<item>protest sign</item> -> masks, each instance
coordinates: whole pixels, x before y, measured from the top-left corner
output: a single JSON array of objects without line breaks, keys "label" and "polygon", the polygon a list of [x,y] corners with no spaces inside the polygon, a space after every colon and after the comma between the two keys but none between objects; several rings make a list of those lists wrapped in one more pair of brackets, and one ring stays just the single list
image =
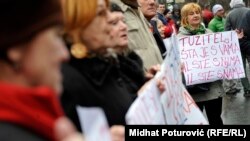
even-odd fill
[{"label": "protest sign", "polygon": [[126,123],[130,125],[136,125],[141,124],[139,125],[147,124],[151,124],[151,125],[155,124],[159,125],[162,124],[166,124],[164,117],[162,106],[160,102],[160,93],[157,87],[157,85],[155,79],[153,79],[141,90],[140,90],[138,98],[137,98],[131,106],[127,114],[126,115]]},{"label": "protest sign", "polygon": [[[209,124],[187,91],[186,91],[184,86],[182,82],[180,66],[180,60],[178,47],[178,43],[177,39],[174,34],[171,39],[167,40],[168,44],[167,49],[167,55],[161,67],[161,71],[157,73],[154,79],[149,82],[148,83],[143,90],[141,90],[138,97],[129,110],[126,116],[126,120],[128,125],[143,124],[176,124],[180,125],[187,124]],[[161,93],[158,89],[156,83],[160,79],[165,85],[165,91]]]},{"label": "protest sign", "polygon": [[207,34],[190,36],[184,36],[179,38],[179,42],[181,61],[185,66],[184,74],[186,82],[186,85],[190,85],[203,83],[216,81],[217,80],[228,79],[228,80],[232,79],[236,79],[245,77],[245,74],[241,57],[241,54],[237,35],[235,31],[229,31],[225,32],[211,33]]}]

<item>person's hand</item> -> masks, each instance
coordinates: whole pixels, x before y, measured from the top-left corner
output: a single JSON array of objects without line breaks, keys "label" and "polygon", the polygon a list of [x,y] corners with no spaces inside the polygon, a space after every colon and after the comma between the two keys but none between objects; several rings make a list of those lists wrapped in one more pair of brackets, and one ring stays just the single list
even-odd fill
[{"label": "person's hand", "polygon": [[162,93],[164,92],[166,88],[164,83],[164,79],[159,79],[161,80],[157,80],[157,86],[161,94]]},{"label": "person's hand", "polygon": [[56,121],[54,131],[55,129],[54,133],[55,131],[55,137],[57,141],[84,141],[84,138],[82,134],[76,130],[73,124],[70,120],[65,117],[62,117],[60,118]]},{"label": "person's hand", "polygon": [[160,71],[161,66],[158,64],[157,65],[151,66],[146,73],[145,76],[148,80],[152,79],[157,72]]},{"label": "person's hand", "polygon": [[121,125],[113,125],[110,129],[112,141],[125,141],[125,127]]},{"label": "person's hand", "polygon": [[[158,79],[157,81],[156,79],[156,83],[158,90],[159,88],[160,93],[162,93],[166,90],[165,89],[164,79]],[[150,80],[145,83],[143,84],[145,85],[141,85],[143,86],[139,89],[137,93],[139,94],[137,95],[141,94],[141,92],[148,86],[146,85],[150,85],[148,84],[153,80]]]},{"label": "person's hand", "polygon": [[240,29],[235,29],[235,30],[237,34],[238,39],[242,39],[244,36],[244,34],[243,29],[239,30]]}]

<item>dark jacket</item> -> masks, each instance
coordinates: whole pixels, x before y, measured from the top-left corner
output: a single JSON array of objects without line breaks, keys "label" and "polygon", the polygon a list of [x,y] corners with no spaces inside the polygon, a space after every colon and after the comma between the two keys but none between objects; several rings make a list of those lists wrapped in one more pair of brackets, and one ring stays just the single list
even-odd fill
[{"label": "dark jacket", "polygon": [[242,22],[244,18],[246,15],[246,14],[250,9],[246,7],[243,5],[238,5],[236,6],[232,9],[233,10],[229,12],[226,18],[225,27],[225,31],[235,30],[236,29],[240,29],[242,25]]},{"label": "dark jacket", "polygon": [[249,30],[248,31],[249,26],[247,22],[248,22],[249,17],[246,17],[246,15],[250,9],[246,7],[245,6],[245,5],[240,4],[235,6],[234,6],[233,10],[229,12],[227,17],[226,20],[225,27],[225,31],[233,30],[238,29],[243,29],[245,37],[239,40],[240,48],[242,53],[246,54],[250,54],[249,44],[250,46],[249,39],[247,33]]},{"label": "dark jacket", "polygon": [[164,25],[167,25],[167,21],[164,15],[160,13],[157,12],[158,19],[160,19]]},{"label": "dark jacket", "polygon": [[0,140],[3,141],[46,141],[46,139],[42,138],[42,137],[35,133],[30,130],[28,130],[15,124],[15,125],[10,123],[4,122],[0,122]]},{"label": "dark jacket", "polygon": [[244,37],[241,39],[239,39],[240,46],[241,48],[241,52],[245,54],[250,55],[250,11],[249,9],[245,16],[246,17],[242,18],[242,24],[240,29],[243,29],[244,33]]},{"label": "dark jacket", "polygon": [[125,115],[130,106],[137,95],[138,89],[144,84],[145,80],[143,71],[142,67],[142,63],[139,57],[135,53],[131,53],[126,57],[122,56],[118,56],[119,63],[114,60],[112,61],[101,58],[77,59],[72,58],[69,64],[64,64],[62,71],[64,76],[64,91],[61,99],[63,107],[67,116],[71,118],[76,125],[79,130],[81,130],[75,107],[77,105],[88,107],[101,107],[104,111],[110,126],[117,124],[125,125]]}]

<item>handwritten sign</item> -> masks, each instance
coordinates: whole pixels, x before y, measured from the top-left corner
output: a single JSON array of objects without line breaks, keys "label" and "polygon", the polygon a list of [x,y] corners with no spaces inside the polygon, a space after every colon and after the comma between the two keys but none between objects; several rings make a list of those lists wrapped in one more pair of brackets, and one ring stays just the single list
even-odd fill
[{"label": "handwritten sign", "polygon": [[101,141],[99,140],[106,141],[111,141],[111,135],[110,133],[108,124],[104,113],[102,109],[97,107],[85,107],[77,106],[76,109],[77,109],[77,113],[79,118],[81,127],[84,132],[84,135],[87,141]]},{"label": "handwritten sign", "polygon": [[[209,124],[187,91],[186,91],[184,86],[182,82],[180,66],[180,60],[178,48],[178,44],[176,36],[172,36],[170,40],[164,40],[168,42],[167,51],[167,55],[161,67],[161,71],[157,73],[154,79],[150,81],[148,85],[141,91],[139,92],[139,96],[130,108],[126,116],[127,124],[176,124],[180,125],[185,124]],[[163,81],[165,85],[165,91],[161,94],[157,87],[155,83],[159,80]]]},{"label": "handwritten sign", "polygon": [[240,49],[238,40],[237,35],[235,31],[229,31],[225,32],[222,32],[205,34],[201,35],[189,36],[180,37],[179,42],[181,61],[184,63],[185,67],[184,73],[186,82],[186,85],[199,84],[199,83],[212,82],[217,80],[226,79],[236,79],[245,77],[245,74],[241,57]]},{"label": "handwritten sign", "polygon": [[165,116],[167,124],[175,124],[179,125],[188,124],[208,124],[207,120],[206,120],[194,101],[185,88],[182,82],[181,70],[180,51],[179,53],[178,41],[177,37],[173,35],[171,38],[171,43],[168,43],[167,50],[168,53],[166,58],[163,63],[162,66],[160,74],[160,78],[165,82],[165,85],[166,89],[161,96],[161,103],[162,103]]},{"label": "handwritten sign", "polygon": [[129,125],[136,125],[141,124],[139,125],[148,124],[156,124],[160,125],[161,124],[165,124],[165,121],[161,103],[160,102],[160,93],[157,87],[157,85],[155,79],[153,79],[147,84],[148,85],[141,90],[140,90],[138,98],[134,101],[126,115],[126,123]]}]

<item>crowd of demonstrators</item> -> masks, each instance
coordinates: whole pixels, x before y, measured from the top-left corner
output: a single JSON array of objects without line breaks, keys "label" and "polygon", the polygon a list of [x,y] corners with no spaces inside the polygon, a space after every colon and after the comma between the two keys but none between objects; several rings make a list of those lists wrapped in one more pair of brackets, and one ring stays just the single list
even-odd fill
[{"label": "crowd of demonstrators", "polygon": [[[212,9],[212,10],[214,17],[209,23],[208,26],[208,28],[214,32],[222,32],[224,31],[225,23],[225,15],[223,6],[219,4],[215,4]],[[224,91],[225,91],[227,95],[234,95],[241,91],[237,87],[237,80],[230,80],[224,79],[223,82],[222,87],[223,85]]]},{"label": "crowd of demonstrators", "polygon": [[124,13],[126,23],[128,27],[128,48],[126,52],[128,52],[132,50],[134,51],[141,57],[145,71],[146,71],[152,66],[157,64],[161,64],[163,60],[161,54],[161,53],[153,36],[150,32],[150,28],[151,28],[148,23],[140,9],[137,1],[135,0],[111,0],[111,2],[113,2],[117,4],[121,8]]},{"label": "crowd of demonstrators", "polygon": [[[63,7],[65,18],[65,33],[70,40],[69,47],[71,54],[71,58],[68,63],[64,64],[62,69],[64,78],[63,87],[64,85],[64,91],[61,98],[62,103],[67,116],[75,123],[79,131],[81,129],[78,117],[75,109],[76,105],[87,107],[101,107],[104,111],[110,126],[125,125],[125,116],[129,108],[133,101],[137,96],[137,92],[144,84],[144,83],[154,75],[155,71],[159,70],[159,66],[152,67],[152,74],[145,76],[144,73],[142,60],[140,58],[136,53],[132,51],[124,55],[122,51],[128,47],[127,25],[124,22],[124,17],[122,12],[112,12],[110,13],[108,9],[108,1],[100,0],[92,1],[94,0],[74,0],[65,0]],[[111,11],[119,7],[111,2]],[[78,12],[70,12],[75,9]],[[158,88],[162,88],[160,84]],[[119,11],[123,10],[115,10]]]},{"label": "crowd of demonstrators", "polygon": [[203,21],[205,25],[206,29],[207,28],[209,23],[213,18],[213,13],[210,9],[210,5],[208,2],[206,5],[205,3],[203,10],[202,11],[202,15]]},{"label": "crowd of demonstrators", "polygon": [[[230,5],[233,9],[224,20],[223,6],[218,4],[213,7],[214,18],[210,21],[207,29],[202,22],[204,12],[198,4],[192,3],[185,4],[182,9],[177,4],[173,5],[173,11],[166,9],[164,4],[157,5],[156,0],[108,0],[65,0],[61,2],[57,0],[27,0],[26,2],[15,0],[10,1],[4,0],[0,2],[2,18],[0,36],[0,95],[5,98],[0,99],[0,140],[40,140],[63,141],[83,141],[79,119],[76,110],[77,105],[88,107],[102,107],[107,118],[113,140],[122,141],[124,137],[125,116],[129,108],[137,96],[138,90],[145,85],[152,78],[159,69],[166,51],[163,39],[171,36],[173,31],[178,32],[178,36],[189,36],[231,30],[244,31],[244,37],[239,39],[243,63],[246,71],[246,60],[250,61],[249,49],[250,41],[250,10],[246,8],[242,0],[231,0]],[[234,81],[224,80],[222,85],[220,81],[188,86],[187,89],[201,110],[206,110],[207,117],[210,125],[224,125],[221,118],[222,106],[222,96],[226,93],[235,93],[239,92]],[[247,77],[241,79],[244,89],[244,96],[250,96],[250,85]],[[163,87],[160,83],[156,85],[161,91]],[[61,39],[62,30],[65,38]],[[208,19],[204,16],[204,23]],[[153,26],[153,33],[149,32]],[[168,24],[171,28],[167,29]]]},{"label": "crowd of demonstrators", "polygon": [[[172,37],[171,36],[174,30],[172,26],[173,23],[168,23],[171,22],[167,20],[170,20],[172,17],[172,13],[167,19],[164,13],[166,9],[164,4],[158,4],[156,1],[156,6],[158,6],[157,9],[157,13],[153,20],[157,21],[157,22],[157,23],[162,24],[158,21],[157,20],[159,19],[163,24],[164,26],[164,38]],[[168,12],[171,13],[170,9]],[[159,27],[159,25],[155,25],[158,27]],[[173,20],[172,22],[174,22]]]},{"label": "crowd of demonstrators", "polygon": [[[247,27],[242,27],[242,22],[244,21],[246,14],[249,10],[250,9],[246,7],[244,2],[242,1],[244,0],[231,0],[230,5],[230,6],[232,9],[228,14],[226,17],[225,27],[225,31],[236,30],[236,29],[241,30],[245,28]],[[244,69],[246,73],[246,71],[246,62],[248,54],[247,51],[249,47],[248,44],[245,43],[248,42],[246,38],[243,38],[239,40],[240,45],[241,53]],[[242,83],[244,90],[244,96],[250,96],[250,84],[248,79],[247,74],[245,73],[246,77],[241,79],[241,83]]]},{"label": "crowd of demonstrators", "polygon": [[78,133],[71,122],[65,117],[59,101],[59,95],[62,90],[62,76],[60,72],[60,67],[62,63],[68,59],[68,53],[63,41],[59,35],[60,29],[63,24],[60,2],[57,0],[28,0],[24,1],[16,0],[2,0],[0,3],[1,15],[2,19],[0,33],[0,106],[0,140],[3,141],[46,141],[83,141],[83,137]]},{"label": "crowd of demonstrators", "polygon": [[[189,86],[188,89],[187,89],[194,99],[198,106],[201,110],[202,112],[205,108],[208,119],[210,125],[222,125],[223,123],[221,116],[222,108],[222,97],[224,94],[224,92],[220,81],[216,81],[214,82],[201,84],[197,84],[192,86]],[[181,26],[179,30],[178,36],[188,36],[204,34],[213,32],[208,29],[206,29],[202,23],[202,13],[201,8],[198,4],[194,3],[189,3],[185,5],[184,5],[181,10]]]}]

